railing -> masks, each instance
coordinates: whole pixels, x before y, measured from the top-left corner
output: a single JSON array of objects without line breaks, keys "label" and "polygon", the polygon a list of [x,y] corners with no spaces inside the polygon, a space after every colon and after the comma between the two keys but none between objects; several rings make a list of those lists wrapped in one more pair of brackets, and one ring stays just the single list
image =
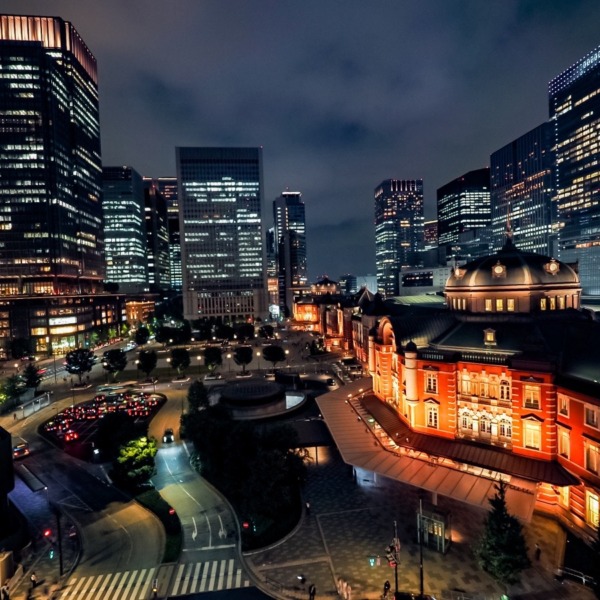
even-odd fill
[{"label": "railing", "polygon": [[570,578],[580,582],[585,586],[593,587],[595,584],[594,578],[580,571],[570,568],[564,567],[557,570],[557,578],[569,577]]}]

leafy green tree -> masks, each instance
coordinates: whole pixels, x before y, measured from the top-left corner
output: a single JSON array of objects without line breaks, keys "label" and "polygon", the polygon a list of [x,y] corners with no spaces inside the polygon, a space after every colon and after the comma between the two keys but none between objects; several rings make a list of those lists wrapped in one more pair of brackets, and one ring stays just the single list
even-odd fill
[{"label": "leafy green tree", "polygon": [[181,376],[190,365],[191,361],[190,354],[188,350],[184,348],[174,348],[171,352],[171,366],[177,370],[179,376]]},{"label": "leafy green tree", "polygon": [[157,451],[157,447],[156,440],[146,437],[142,437],[138,439],[130,441],[121,447],[117,458],[113,465],[113,471],[116,480],[124,484],[128,487],[135,488],[148,481],[154,473],[155,469],[155,458]]},{"label": "leafy green tree", "polygon": [[4,403],[7,407],[12,405],[12,407],[17,406],[20,395],[24,389],[23,381],[20,375],[15,374],[7,378],[2,385],[2,394],[6,399]]},{"label": "leafy green tree", "polygon": [[156,368],[157,362],[157,355],[155,351],[151,350],[143,350],[138,353],[138,367],[141,371],[145,373],[147,377],[150,377],[150,373]]},{"label": "leafy green tree", "polygon": [[86,348],[78,348],[69,352],[68,352],[65,358],[65,368],[68,373],[78,376],[80,385],[82,382],[83,374],[90,373],[95,362],[94,355],[92,351]]},{"label": "leafy green tree", "polygon": [[245,373],[246,371],[246,366],[252,362],[253,358],[253,348],[250,346],[238,346],[235,350],[233,355],[233,359],[236,364],[242,366],[242,372]]},{"label": "leafy green tree", "polygon": [[212,346],[207,346],[203,351],[204,362],[210,373],[212,373],[217,370],[218,367],[222,365],[222,353],[220,348]]},{"label": "leafy green tree", "polygon": [[136,343],[140,346],[145,345],[148,341],[150,336],[150,332],[148,328],[144,326],[139,326],[135,333],[134,339]]},{"label": "leafy green tree", "polygon": [[492,508],[486,519],[484,532],[475,551],[479,566],[505,587],[520,582],[521,572],[530,566],[525,539],[522,530],[522,526],[516,518],[508,513],[505,497],[506,493],[506,484],[502,481],[495,486],[496,494],[489,501]]},{"label": "leafy green tree", "polygon": [[111,349],[104,354],[103,365],[104,370],[111,374],[114,382],[116,381],[118,373],[122,372],[126,367],[128,361],[126,354],[122,349]]},{"label": "leafy green tree", "polygon": [[22,379],[26,388],[33,388],[35,393],[37,394],[37,390],[40,384],[42,379],[40,375],[38,366],[34,363],[28,363],[22,373]]},{"label": "leafy green tree", "polygon": [[285,351],[281,346],[275,345],[269,345],[264,347],[262,353],[264,360],[273,364],[273,369],[275,369],[277,363],[285,361],[286,356]]}]

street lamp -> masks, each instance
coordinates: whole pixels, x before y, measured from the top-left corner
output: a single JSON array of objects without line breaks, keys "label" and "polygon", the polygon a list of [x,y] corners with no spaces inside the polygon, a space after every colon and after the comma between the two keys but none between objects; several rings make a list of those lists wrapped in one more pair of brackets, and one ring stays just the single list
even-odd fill
[{"label": "street lamp", "polygon": [[169,366],[169,376],[173,375],[172,374],[172,370],[171,359],[172,358],[168,357],[165,359]]},{"label": "street lamp", "polygon": [[199,355],[196,357],[199,363],[199,376],[201,373],[201,363],[202,357],[203,356]]},{"label": "street lamp", "polygon": [[289,349],[286,349],[285,351],[287,366],[289,370],[290,365],[289,362]]},{"label": "street lamp", "polygon": [[231,372],[231,360],[232,356],[229,352],[226,356],[228,360],[228,371]]},{"label": "street lamp", "polygon": [[257,351],[256,354],[258,361],[258,371],[260,371],[260,360],[261,352],[259,351]]}]

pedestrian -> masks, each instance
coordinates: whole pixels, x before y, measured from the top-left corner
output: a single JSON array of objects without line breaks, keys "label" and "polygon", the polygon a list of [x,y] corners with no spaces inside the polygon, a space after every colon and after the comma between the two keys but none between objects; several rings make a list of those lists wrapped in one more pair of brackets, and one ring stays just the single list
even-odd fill
[{"label": "pedestrian", "polygon": [[17,418],[17,414],[15,411],[13,414],[13,419],[15,422]]},{"label": "pedestrian", "polygon": [[307,516],[310,516],[310,502],[307,500],[305,504],[306,508],[306,512]]},{"label": "pedestrian", "polygon": [[388,594],[390,590],[391,586],[389,580],[386,580],[383,587],[383,598],[386,599],[388,598]]},{"label": "pedestrian", "polygon": [[541,556],[541,549],[538,543],[536,543],[535,546],[535,557],[536,561],[539,561]]},{"label": "pedestrian", "polygon": [[35,572],[32,572],[32,573],[30,577],[32,588],[35,588],[37,584],[38,581]]},{"label": "pedestrian", "polygon": [[309,587],[309,600],[313,600],[315,599],[316,591],[316,586],[313,584],[312,583]]}]

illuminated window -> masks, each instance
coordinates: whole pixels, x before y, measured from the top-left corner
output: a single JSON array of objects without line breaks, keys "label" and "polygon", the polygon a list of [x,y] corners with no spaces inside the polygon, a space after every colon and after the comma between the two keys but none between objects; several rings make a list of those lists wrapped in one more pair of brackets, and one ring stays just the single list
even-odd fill
[{"label": "illuminated window", "polygon": [[600,515],[600,503],[599,496],[593,492],[587,491],[586,494],[586,520],[587,524],[595,528],[599,527]]},{"label": "illuminated window", "polygon": [[568,486],[564,486],[560,488],[559,489],[559,504],[564,507],[567,508],[569,507],[569,488]]},{"label": "illuminated window", "polygon": [[492,329],[487,329],[485,330],[484,331],[484,344],[487,345],[496,345],[496,336],[495,338],[496,331]]},{"label": "illuminated window", "polygon": [[512,312],[514,312],[515,308],[515,300],[510,298],[508,299],[507,300],[507,311]]},{"label": "illuminated window", "polygon": [[471,392],[471,382],[469,374],[467,372],[463,372],[461,379],[462,384],[461,387],[461,392],[464,394],[470,394]]},{"label": "illuminated window", "polygon": [[558,437],[558,449],[559,455],[563,457],[568,459],[570,456],[570,433],[567,429],[559,428]]},{"label": "illuminated window", "polygon": [[429,393],[437,394],[438,390],[438,384],[437,373],[428,372],[425,377],[426,379],[425,384],[426,392]]},{"label": "illuminated window", "polygon": [[524,445],[527,448],[538,450],[541,448],[541,424],[536,421],[526,420],[523,421]]},{"label": "illuminated window", "polygon": [[491,312],[493,304],[492,303],[492,299],[486,298],[485,301],[485,311]]},{"label": "illuminated window", "polygon": [[496,311],[498,312],[502,312],[504,309],[504,302],[502,298],[497,298],[496,301]]},{"label": "illuminated window", "polygon": [[499,387],[500,393],[500,399],[503,400],[510,400],[510,382],[506,380],[501,380],[500,383]]},{"label": "illuminated window", "polygon": [[439,411],[439,407],[434,404],[428,404],[426,409],[427,419],[427,426],[433,428],[438,428]]},{"label": "illuminated window", "polygon": [[473,429],[473,422],[472,415],[469,410],[465,410],[462,414],[461,416],[460,423],[461,429],[465,430],[469,430],[469,431]]},{"label": "illuminated window", "polygon": [[550,297],[549,300],[549,306],[550,310],[555,310],[556,308],[556,301],[555,297]]},{"label": "illuminated window", "polygon": [[599,474],[599,450],[598,446],[591,442],[586,440],[585,443],[585,468],[589,471],[595,474]]},{"label": "illuminated window", "polygon": [[506,416],[502,416],[499,420],[499,427],[498,425],[499,436],[503,438],[512,438],[512,422],[510,418]]},{"label": "illuminated window", "polygon": [[540,309],[544,311],[545,310],[547,309],[547,303],[546,298],[541,298],[540,301]]},{"label": "illuminated window", "polygon": [[564,310],[565,308],[565,297],[563,296],[558,296],[558,307],[560,310]]},{"label": "illuminated window", "polygon": [[526,408],[539,409],[540,407],[540,387],[536,385],[525,384],[523,393],[524,399],[524,404]]}]

